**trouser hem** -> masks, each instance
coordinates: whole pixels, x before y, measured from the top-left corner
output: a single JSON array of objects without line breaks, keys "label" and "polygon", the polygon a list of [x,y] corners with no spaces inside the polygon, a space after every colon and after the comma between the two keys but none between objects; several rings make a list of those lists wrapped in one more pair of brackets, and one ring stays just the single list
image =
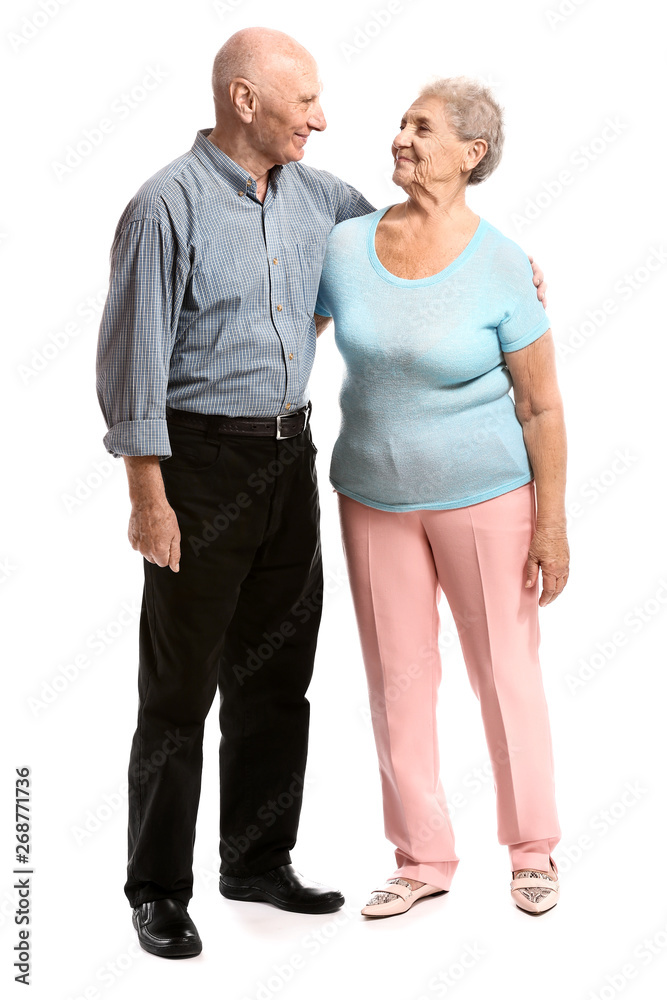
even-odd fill
[{"label": "trouser hem", "polygon": [[427,864],[420,863],[403,865],[397,868],[388,878],[395,878],[401,877],[412,879],[436,886],[446,891],[450,889],[459,860]]},{"label": "trouser hem", "polygon": [[220,869],[220,876],[226,875],[236,878],[248,878],[256,876],[272,870],[276,868],[291,864],[291,858],[289,852],[266,859],[264,859],[242,869],[240,868],[226,867],[221,864]]},{"label": "trouser hem", "polygon": [[144,903],[164,899],[173,899],[181,901],[187,907],[192,897],[192,890],[168,891],[158,893],[154,890],[144,890],[127,897],[132,908],[136,908],[140,906]]}]

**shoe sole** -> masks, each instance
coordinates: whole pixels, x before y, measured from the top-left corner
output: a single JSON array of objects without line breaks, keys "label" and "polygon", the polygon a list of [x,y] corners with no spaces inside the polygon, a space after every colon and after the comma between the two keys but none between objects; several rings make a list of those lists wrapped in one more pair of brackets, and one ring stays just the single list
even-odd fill
[{"label": "shoe sole", "polygon": [[[417,899],[409,906],[405,909],[392,912],[376,913],[364,912],[366,907],[362,908],[361,915],[373,919],[383,919],[388,918],[406,913],[415,906],[424,900],[428,900],[447,893],[450,890],[441,890],[440,892],[430,893]],[[388,904],[374,904],[378,906],[386,905]]]},{"label": "shoe sole", "polygon": [[271,896],[267,893],[251,888],[221,886],[220,893],[226,898],[238,901],[253,901],[264,902],[286,911],[318,914],[334,912],[344,905],[344,898],[340,903],[326,904],[313,904],[309,906],[305,904],[291,904]]},{"label": "shoe sole", "polygon": [[526,909],[518,904],[515,904],[518,909],[527,914],[531,916],[540,916],[553,910],[558,904],[557,902],[551,906],[545,909],[541,910],[530,910]]}]

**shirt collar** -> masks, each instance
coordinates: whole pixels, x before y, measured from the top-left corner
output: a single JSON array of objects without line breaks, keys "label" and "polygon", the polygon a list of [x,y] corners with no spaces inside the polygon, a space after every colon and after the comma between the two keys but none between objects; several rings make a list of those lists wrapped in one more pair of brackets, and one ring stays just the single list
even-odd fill
[{"label": "shirt collar", "polygon": [[[210,170],[215,173],[237,191],[246,193],[256,197],[256,181],[247,171],[233,160],[212,142],[208,138],[213,128],[198,130],[192,149],[193,154]],[[278,181],[283,168],[282,165],[275,165],[270,172],[270,182],[275,186]]]}]

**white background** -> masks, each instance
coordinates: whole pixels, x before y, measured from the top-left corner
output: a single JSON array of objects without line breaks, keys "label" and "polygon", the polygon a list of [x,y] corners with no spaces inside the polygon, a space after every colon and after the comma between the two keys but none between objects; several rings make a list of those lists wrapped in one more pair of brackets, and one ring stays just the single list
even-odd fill
[{"label": "white background", "polygon": [[[664,249],[664,38],[650,0],[443,3],[432,0],[392,3],[392,16],[372,20],[388,3],[344,0],[335,3],[184,0],[71,0],[46,18],[35,1],[4,3],[1,29],[4,157],[0,252],[3,286],[3,501],[0,605],[4,621],[0,884],[0,974],[18,997],[24,989],[13,983],[13,768],[29,764],[34,774],[33,998],[210,996],[239,1000],[375,995],[474,998],[506,991],[518,997],[659,997],[667,972],[667,917],[664,906],[664,666],[667,557],[664,541]],[[321,63],[328,130],[309,142],[305,162],[332,170],[361,189],[378,207],[403,199],[390,182],[390,145],[402,113],[429,77],[463,73],[489,81],[506,110],[507,140],[502,165],[487,183],[470,191],[470,205],[536,257],[546,273],[569,433],[569,486],[572,575],[564,596],[541,613],[543,669],[552,722],[562,839],[556,853],[562,872],[562,902],[546,916],[532,919],[510,903],[507,851],[496,842],[495,806],[478,706],[469,688],[448,610],[442,605],[444,674],[439,706],[444,787],[465,804],[452,811],[461,862],[451,892],[390,921],[363,921],[358,907],[394,867],[393,851],[384,839],[377,765],[366,707],[366,687],[328,474],[341,369],[330,330],[321,339],[311,385],[318,456],[327,595],[311,697],[312,723],[307,787],[294,863],[306,876],[344,889],[349,907],[332,917],[283,913],[269,906],[224,901],[217,890],[217,741],[215,707],[208,723],[191,911],[205,947],[195,960],[170,963],[139,952],[125,895],[126,766],[136,714],[137,618],[142,583],[141,560],[126,541],[128,502],[123,467],[102,449],[104,426],[94,392],[94,355],[114,227],[127,201],[146,178],[190,147],[197,129],[214,125],[209,72],[215,51],[234,30],[254,23],[280,28],[302,41]],[[105,116],[114,126],[101,143],[59,178],[55,166]],[[165,78],[127,113],[117,109],[150,68]],[[565,169],[571,182],[558,190],[557,177]],[[110,639],[94,648],[98,628]]]}]

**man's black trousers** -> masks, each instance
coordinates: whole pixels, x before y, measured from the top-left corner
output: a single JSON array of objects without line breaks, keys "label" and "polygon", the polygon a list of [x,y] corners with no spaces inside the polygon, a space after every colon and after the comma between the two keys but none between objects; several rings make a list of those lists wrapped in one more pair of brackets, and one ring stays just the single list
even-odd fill
[{"label": "man's black trousers", "polygon": [[129,766],[129,862],[125,892],[132,906],[164,897],[190,901],[193,881],[192,860],[201,778],[203,728],[217,688],[220,692],[220,871],[244,877],[287,864],[296,838],[306,766],[309,708],[306,692],[311,678],[323,597],[323,587],[315,453],[309,428],[289,439],[218,433],[169,423],[172,456],[161,463],[167,498],[179,521],[182,553],[179,572],[144,561],[145,582],[140,627],[139,709]]}]

